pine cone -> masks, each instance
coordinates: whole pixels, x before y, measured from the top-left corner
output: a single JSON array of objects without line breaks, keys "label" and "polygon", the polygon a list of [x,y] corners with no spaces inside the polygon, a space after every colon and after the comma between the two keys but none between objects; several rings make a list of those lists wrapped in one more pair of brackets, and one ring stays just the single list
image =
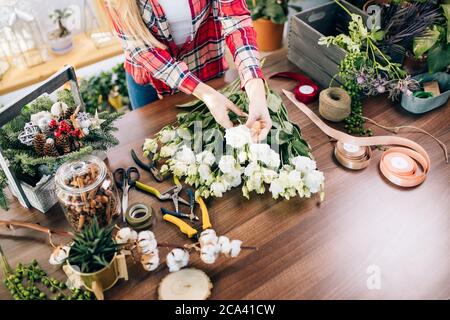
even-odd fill
[{"label": "pine cone", "polygon": [[69,119],[71,115],[72,116],[76,109],[77,108],[73,106],[69,106],[63,113],[63,118],[65,119]]},{"label": "pine cone", "polygon": [[56,148],[60,155],[61,154],[62,155],[67,154],[71,152],[71,145],[70,138],[66,135],[62,135],[58,137],[57,137],[55,141]]},{"label": "pine cone", "polygon": [[38,155],[43,156],[44,154],[44,149],[46,142],[46,136],[42,133],[37,133],[33,140],[33,145],[35,150]]},{"label": "pine cone", "polygon": [[58,157],[59,155],[59,154],[56,148],[55,143],[53,139],[47,139],[47,140],[44,147],[44,155],[50,157]]}]

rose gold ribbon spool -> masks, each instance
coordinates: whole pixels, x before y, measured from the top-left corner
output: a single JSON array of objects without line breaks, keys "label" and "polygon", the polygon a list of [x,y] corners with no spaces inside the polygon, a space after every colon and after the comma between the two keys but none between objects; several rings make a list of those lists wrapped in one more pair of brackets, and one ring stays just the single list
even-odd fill
[{"label": "rose gold ribbon spool", "polygon": [[334,151],[334,154],[338,162],[345,167],[349,169],[356,170],[361,170],[369,166],[372,156],[372,152],[370,147],[361,147],[350,144],[340,142],[339,140],[336,144]]},{"label": "rose gold ribbon spool", "polygon": [[[401,147],[393,147],[383,153],[380,164],[380,171],[389,181],[399,186],[406,187],[413,187],[423,183],[430,168],[431,162],[428,154],[424,148],[417,143],[409,139],[400,137],[390,136],[362,137],[355,137],[332,128],[327,125],[310,109],[305,105],[296,100],[294,94],[284,89],[284,93],[293,104],[298,108],[317,126],[327,135],[337,140],[335,151],[336,158],[345,167],[356,170],[362,169],[370,164],[370,158],[368,149],[372,146],[381,145],[388,146],[403,146]],[[417,163],[421,166],[422,172],[419,174]],[[361,152],[365,152],[368,159],[365,159]],[[347,148],[343,147],[347,144]]]}]

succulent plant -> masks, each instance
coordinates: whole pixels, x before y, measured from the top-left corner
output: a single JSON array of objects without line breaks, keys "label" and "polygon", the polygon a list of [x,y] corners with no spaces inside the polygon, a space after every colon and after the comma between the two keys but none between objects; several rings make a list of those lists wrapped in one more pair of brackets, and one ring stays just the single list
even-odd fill
[{"label": "succulent plant", "polygon": [[104,228],[100,227],[97,220],[95,218],[90,225],[86,225],[80,232],[75,235],[73,244],[70,250],[68,260],[71,265],[79,268],[82,273],[92,273],[100,270],[109,265],[114,256],[118,251],[120,247],[113,239],[114,223]]}]

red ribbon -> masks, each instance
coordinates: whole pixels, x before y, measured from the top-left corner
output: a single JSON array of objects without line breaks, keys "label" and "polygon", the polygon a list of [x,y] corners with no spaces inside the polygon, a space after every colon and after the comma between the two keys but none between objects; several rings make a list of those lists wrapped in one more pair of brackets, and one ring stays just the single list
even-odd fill
[{"label": "red ribbon", "polygon": [[302,74],[293,72],[281,72],[273,75],[268,78],[273,78],[278,77],[291,79],[296,80],[300,83],[294,88],[293,92],[297,100],[305,104],[311,103],[317,100],[319,91],[319,87],[316,85],[312,79]]}]

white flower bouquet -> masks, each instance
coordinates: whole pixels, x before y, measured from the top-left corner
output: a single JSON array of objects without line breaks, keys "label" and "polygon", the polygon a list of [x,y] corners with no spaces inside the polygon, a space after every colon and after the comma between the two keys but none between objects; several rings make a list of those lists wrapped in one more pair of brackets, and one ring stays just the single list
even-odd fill
[{"label": "white flower bouquet", "polygon": [[[312,158],[308,143],[302,138],[300,128],[289,121],[286,108],[278,95],[268,88],[268,101],[273,127],[264,143],[252,143],[250,130],[243,124],[245,120],[234,114],[230,114],[231,120],[238,125],[225,131],[218,125],[205,105],[200,101],[195,101],[186,106],[194,107],[192,111],[179,114],[176,123],[165,127],[152,139],[146,139],[143,148],[144,154],[162,162],[161,173],[165,175],[171,173],[196,189],[196,195],[204,198],[213,197],[222,197],[224,193],[233,188],[241,186],[244,197],[249,198],[251,193],[263,194],[268,190],[274,198],[310,197],[314,193],[322,193],[324,184],[324,174],[316,169],[316,163]],[[235,82],[221,92],[244,111],[248,111],[248,101],[245,93],[237,88],[239,84]]]}]

